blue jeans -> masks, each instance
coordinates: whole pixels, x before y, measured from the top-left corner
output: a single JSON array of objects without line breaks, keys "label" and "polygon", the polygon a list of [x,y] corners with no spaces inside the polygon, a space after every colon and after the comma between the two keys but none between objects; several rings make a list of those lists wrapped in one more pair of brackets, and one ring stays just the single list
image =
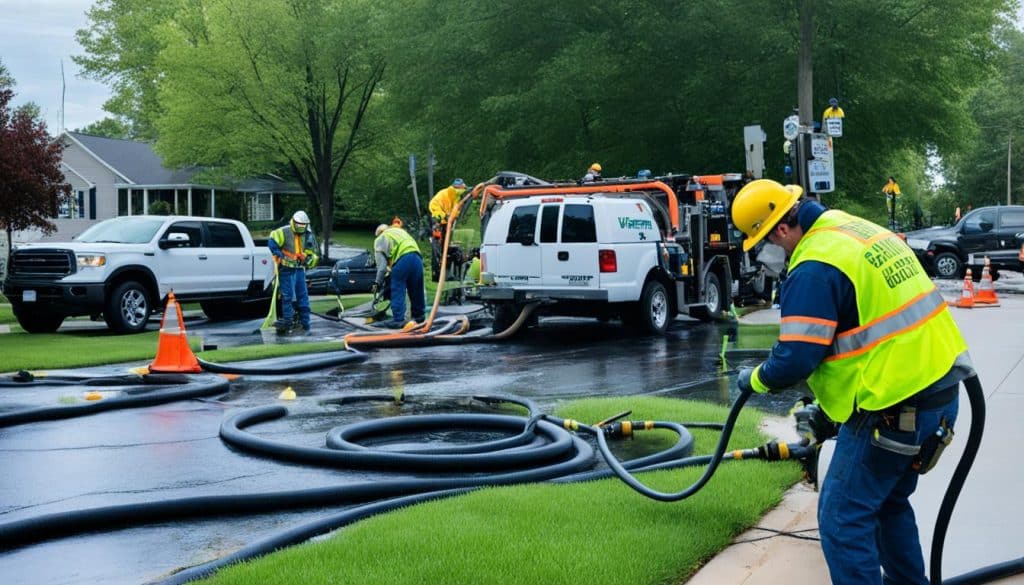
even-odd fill
[{"label": "blue jeans", "polygon": [[293,303],[297,304],[301,326],[305,330],[309,330],[311,326],[311,312],[304,270],[280,266],[278,274],[278,286],[282,301],[281,314],[281,320],[290,324],[294,316]]},{"label": "blue jeans", "polygon": [[[911,466],[913,456],[899,454],[871,444],[871,437],[881,418],[879,414],[864,413],[853,417],[841,426],[834,455],[828,469],[819,500],[818,517],[822,545],[833,585],[928,585],[915,515],[909,501],[920,476]],[[943,407],[916,412],[915,432],[884,431],[886,436],[902,443],[920,445],[924,438],[935,433],[942,417],[951,428],[958,414],[958,397]],[[879,567],[885,571],[884,580]]]},{"label": "blue jeans", "polygon": [[418,322],[424,321],[425,315],[425,297],[423,260],[419,253],[407,253],[400,257],[391,268],[391,306],[394,324],[405,325],[406,298],[407,290],[410,299],[412,319]]}]

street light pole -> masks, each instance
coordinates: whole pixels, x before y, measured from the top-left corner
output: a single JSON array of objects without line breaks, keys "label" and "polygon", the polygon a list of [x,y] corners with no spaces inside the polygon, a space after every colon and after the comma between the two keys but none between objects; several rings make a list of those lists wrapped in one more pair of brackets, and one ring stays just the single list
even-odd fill
[{"label": "street light pole", "polygon": [[1012,142],[1012,132],[1008,139],[1007,164],[1007,206],[1011,205],[1011,164]]}]

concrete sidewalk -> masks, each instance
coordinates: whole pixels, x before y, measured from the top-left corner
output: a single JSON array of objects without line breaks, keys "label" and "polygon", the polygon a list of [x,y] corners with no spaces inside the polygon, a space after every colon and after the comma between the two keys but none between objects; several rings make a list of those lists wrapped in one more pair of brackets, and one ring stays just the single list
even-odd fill
[{"label": "concrete sidewalk", "polygon": [[[1018,464],[1024,417],[1024,303],[1023,296],[1001,295],[1001,307],[968,310],[951,308],[967,342],[986,396],[986,423],[980,451],[956,506],[945,542],[942,568],[944,580],[984,566],[1024,557],[1024,541],[1021,537],[1024,514],[1016,498],[1024,492],[1024,473]],[[754,529],[737,537],[737,542],[712,559],[689,581],[687,585],[777,585],[781,584],[828,585],[829,575],[818,541],[781,536],[750,542],[743,541],[770,536],[769,532]],[[961,408],[956,429],[957,437],[934,471],[923,477],[912,500],[917,516],[927,567],[936,516],[949,480],[963,451],[970,428],[971,413],[965,390],[961,389]],[[787,492],[783,503],[762,519],[758,526],[817,538],[817,493],[804,483]],[[778,320],[778,311],[763,311],[755,321]],[[1024,585],[1024,574],[992,583]],[[942,290],[947,299],[955,300],[954,291]]]}]

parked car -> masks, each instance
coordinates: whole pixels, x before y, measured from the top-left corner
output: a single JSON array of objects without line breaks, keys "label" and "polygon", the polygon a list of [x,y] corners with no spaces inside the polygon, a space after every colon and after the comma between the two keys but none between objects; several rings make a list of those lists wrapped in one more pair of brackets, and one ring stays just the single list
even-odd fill
[{"label": "parked car", "polygon": [[366,293],[370,291],[376,275],[376,266],[374,256],[369,250],[349,248],[338,246],[331,246],[328,251],[330,256],[321,260],[318,266],[306,272],[307,287],[310,295],[334,295]]},{"label": "parked car", "polygon": [[966,267],[971,267],[975,277],[978,278],[986,256],[990,260],[994,279],[1000,270],[1022,271],[1022,264],[1018,257],[1021,244],[1024,239],[1024,206],[1017,205],[978,208],[968,213],[952,227],[931,228],[906,233],[906,241],[915,252],[925,269],[939,278],[963,278]]},{"label": "parked car", "polygon": [[245,224],[233,220],[199,217],[142,215],[113,218],[94,225],[70,242],[48,242],[23,245],[14,252],[3,287],[20,325],[29,333],[54,332],[68,316],[88,315],[97,318],[102,315],[109,327],[117,332],[136,332],[144,330],[150,314],[160,309],[171,289],[180,302],[198,301],[210,319],[227,319],[262,315],[268,311],[273,280],[273,265],[268,248],[255,244]]}]

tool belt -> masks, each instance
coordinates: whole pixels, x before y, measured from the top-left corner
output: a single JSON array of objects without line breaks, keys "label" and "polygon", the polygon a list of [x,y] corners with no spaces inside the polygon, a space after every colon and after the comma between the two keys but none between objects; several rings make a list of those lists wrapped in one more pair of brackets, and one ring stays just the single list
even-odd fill
[{"label": "tool belt", "polygon": [[904,442],[904,434],[917,432],[917,412],[938,409],[955,400],[959,392],[959,382],[939,391],[915,395],[883,410],[874,412],[864,411],[855,412],[850,422],[860,426],[871,420],[871,445],[898,454],[912,457],[911,467],[920,474],[925,474],[936,465],[945,447],[951,443],[954,437],[953,429],[944,416],[941,418],[937,430],[923,439],[920,445]]}]

